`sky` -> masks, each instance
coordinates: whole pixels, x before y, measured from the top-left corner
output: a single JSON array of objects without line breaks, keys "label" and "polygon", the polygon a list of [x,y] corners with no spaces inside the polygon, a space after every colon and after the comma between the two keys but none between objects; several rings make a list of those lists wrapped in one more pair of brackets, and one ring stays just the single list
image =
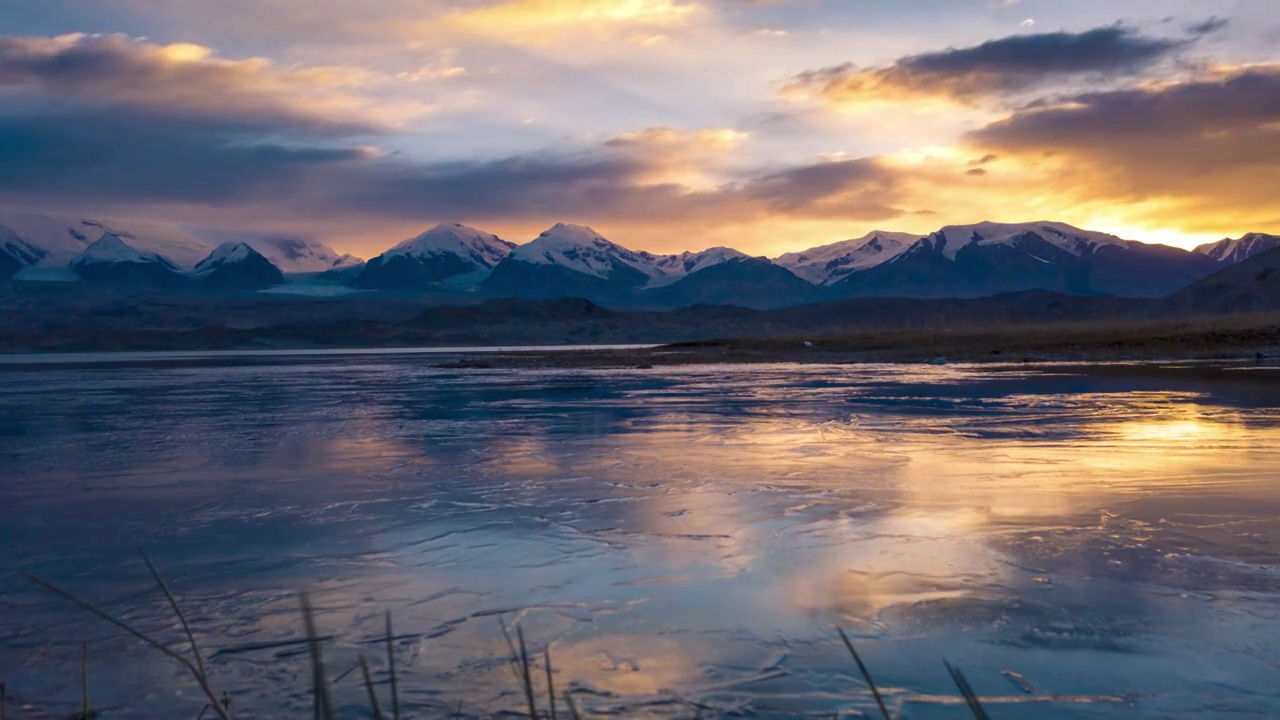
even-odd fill
[{"label": "sky", "polygon": [[1280,232],[1280,15],[1270,0],[383,0],[7,0],[0,4],[0,206],[175,222],[200,235],[290,234],[368,257],[439,222],[463,222],[523,243],[556,222],[583,223],[630,248],[673,253],[721,245],[770,256],[883,230],[927,233],[949,224],[1056,220],[1133,239],[1185,246],[1253,231]]}]

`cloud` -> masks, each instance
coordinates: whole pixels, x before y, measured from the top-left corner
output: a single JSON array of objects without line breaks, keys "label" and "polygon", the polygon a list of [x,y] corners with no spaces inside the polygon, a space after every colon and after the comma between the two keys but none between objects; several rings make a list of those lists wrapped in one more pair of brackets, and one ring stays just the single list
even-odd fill
[{"label": "cloud", "polygon": [[1105,204],[1192,231],[1209,231],[1221,228],[1274,227],[1280,220],[1273,189],[1280,186],[1280,64],[1221,68],[1196,79],[1137,88],[1081,94],[1024,109],[968,135],[967,142],[977,152],[990,152],[1044,175],[1055,191],[1073,200]]},{"label": "cloud", "polygon": [[[532,153],[483,162],[417,163],[391,159],[342,168],[330,179],[311,171],[311,181],[300,188],[303,193],[319,192],[303,199],[309,208],[345,208],[371,214],[391,214],[403,217],[455,217],[551,221],[567,218],[594,218],[617,222],[669,223],[694,220],[737,224],[753,218],[778,215],[800,218],[885,219],[903,214],[892,204],[897,200],[892,171],[870,159],[814,162],[775,170],[749,172],[718,184],[691,185],[681,181],[688,172],[668,151],[653,152],[653,147],[675,142],[671,138],[640,140],[634,134],[576,151]],[[698,156],[675,151],[686,162],[699,163]],[[651,138],[667,131],[651,130],[637,134]],[[708,130],[691,136],[720,133]]]},{"label": "cloud", "polygon": [[274,126],[283,124],[315,131],[349,132],[356,127],[372,131],[389,127],[407,115],[429,112],[429,106],[414,102],[380,103],[358,92],[378,82],[373,73],[354,67],[281,68],[263,57],[234,60],[217,57],[210,48],[186,43],[159,45],[121,35],[72,34],[53,37],[0,37],[0,87],[29,104],[58,103],[197,119],[220,119],[249,125]]},{"label": "cloud", "polygon": [[795,167],[762,175],[747,182],[741,191],[745,196],[764,203],[772,212],[817,217],[880,220],[901,216],[905,212],[894,205],[905,199],[899,187],[900,176],[873,157],[830,161]]},{"label": "cloud", "polygon": [[[465,35],[485,37],[527,45],[549,45],[557,42],[567,34],[612,35],[620,31],[651,30],[683,26],[701,9],[701,4],[676,0],[610,0],[606,3],[595,0],[509,0],[476,8],[456,10],[413,25],[412,33],[419,38]],[[639,38],[653,38],[653,34],[642,34]]]},{"label": "cloud", "polygon": [[1205,35],[1215,33],[1227,27],[1230,23],[1228,19],[1215,16],[1202,21],[1192,24],[1187,27],[1187,31],[1195,35]]},{"label": "cloud", "polygon": [[837,106],[853,106],[873,102],[937,98],[971,104],[996,96],[1004,96],[1094,74],[1110,77],[1137,75],[1192,44],[1193,40],[1147,37],[1128,27],[1117,25],[1077,33],[1061,32],[1010,36],[976,45],[904,57],[888,66],[864,69],[849,63],[796,74],[784,87],[784,94],[792,97],[815,98]]},{"label": "cloud", "polygon": [[454,218],[478,222],[547,221],[575,219],[654,224],[697,221],[730,224],[778,214],[799,218],[884,218],[899,215],[888,171],[867,160],[821,162],[765,171],[740,171],[727,160],[747,135],[723,128],[687,131],[653,127],[590,145],[531,152],[484,160],[429,161],[367,149],[356,142],[361,128],[308,134],[285,115],[272,133],[261,117],[249,125],[229,115],[201,118],[176,115],[152,106],[69,106],[57,111],[0,117],[0,196],[96,212],[138,207],[215,208],[231,219],[250,207],[254,214],[323,224],[328,218],[414,221]]},{"label": "cloud", "polygon": [[280,193],[280,186],[295,182],[306,170],[367,157],[369,152],[356,147],[271,143],[240,132],[238,128],[216,122],[182,121],[124,113],[93,111],[85,113],[62,113],[23,117],[0,117],[0,193],[26,196],[42,201],[60,200],[90,204],[117,201],[144,203],[181,202],[226,203],[246,200],[265,193]]},{"label": "cloud", "polygon": [[722,183],[734,164],[736,150],[751,137],[748,133],[726,128],[710,128],[693,131],[684,131],[668,127],[654,127],[631,133],[626,133],[606,141],[604,147],[621,153],[642,155],[647,169],[643,180],[659,183],[677,183],[690,188],[705,189]]},{"label": "cloud", "polygon": [[[200,208],[204,219],[210,214],[268,216],[320,222],[327,218],[406,219],[461,218],[487,222],[606,218],[621,222],[687,221],[737,223],[778,214],[800,218],[883,218],[899,214],[888,172],[871,161],[816,162],[763,170],[744,167],[737,151],[751,136],[729,128],[681,129],[655,126],[588,144],[568,140],[551,149],[469,160],[428,160],[368,147],[390,136],[391,123],[373,111],[374,99],[362,92],[379,78],[355,68],[280,66],[264,59],[225,59],[203,45],[162,45],[118,35],[68,35],[42,38],[0,37],[0,89],[8,101],[0,111],[0,196],[7,200],[90,210]],[[441,56],[441,75],[456,75],[451,57]],[[637,13],[663,6],[645,1],[630,8]]]}]

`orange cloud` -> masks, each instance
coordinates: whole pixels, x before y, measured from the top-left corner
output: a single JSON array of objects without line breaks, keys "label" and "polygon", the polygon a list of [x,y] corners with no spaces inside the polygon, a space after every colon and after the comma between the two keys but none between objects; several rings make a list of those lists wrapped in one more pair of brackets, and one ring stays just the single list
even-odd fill
[{"label": "orange cloud", "polygon": [[78,103],[137,108],[185,116],[255,118],[263,121],[300,123],[318,127],[343,125],[390,128],[432,111],[431,105],[410,99],[372,99],[367,92],[388,80],[367,69],[350,66],[283,67],[261,57],[234,59],[218,57],[211,48],[189,43],[162,45],[121,35],[72,34],[53,37],[0,37],[0,88],[10,87],[25,95],[72,99]]},{"label": "orange cloud", "polygon": [[1197,79],[1111,91],[1080,94],[1058,103],[1024,109],[968,135],[965,142],[976,151],[1000,155],[1002,163],[1016,164],[1036,188],[1060,206],[1090,206],[1094,219],[1116,228],[1147,228],[1205,238],[1275,228],[1280,222],[1273,188],[1280,185],[1280,64],[1215,69]]},{"label": "orange cloud", "polygon": [[[454,11],[414,25],[414,35],[428,37],[461,34],[487,37],[520,44],[545,45],[560,41],[565,33],[589,34],[595,36],[613,35],[620,32],[633,33],[638,29],[652,30],[682,26],[701,9],[698,4],[679,0],[511,0],[475,9]],[[663,36],[651,33],[629,35],[641,43]]]},{"label": "orange cloud", "polygon": [[1144,36],[1127,27],[1116,25],[1077,33],[1060,32],[1030,35],[1015,35],[964,48],[954,48],[904,57],[887,66],[863,68],[847,63],[797,74],[782,88],[785,96],[793,98],[813,98],[837,107],[850,108],[894,102],[944,101],[950,103],[972,104],[1092,75],[1113,79],[1137,75],[1188,46],[1195,38],[1168,39]]},{"label": "orange cloud", "polygon": [[619,136],[606,142],[604,146],[626,153],[643,154],[646,168],[635,179],[646,184],[677,184],[694,190],[711,188],[726,181],[725,173],[737,159],[735,154],[741,144],[749,138],[749,134],[726,128],[714,128],[691,131],[684,131],[663,127],[655,127]]}]

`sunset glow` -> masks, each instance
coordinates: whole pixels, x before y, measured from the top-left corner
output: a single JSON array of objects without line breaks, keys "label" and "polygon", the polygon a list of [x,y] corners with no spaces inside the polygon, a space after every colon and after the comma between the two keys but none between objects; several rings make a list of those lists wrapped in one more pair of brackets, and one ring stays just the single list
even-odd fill
[{"label": "sunset glow", "polygon": [[0,8],[1,147],[20,148],[0,182],[0,206],[177,223],[193,232],[295,233],[365,257],[441,221],[460,221],[524,243],[555,222],[585,223],[628,247],[668,253],[727,244],[752,254],[776,255],[881,229],[925,234],[948,224],[1056,220],[1133,239],[1183,246],[1280,227],[1272,189],[1280,183],[1280,65],[1264,0],[1233,3],[1229,15],[1216,15],[1197,2],[935,2],[676,0],[474,0],[449,5],[396,1],[368,11],[347,3],[244,0],[218,5],[182,0],[159,6],[128,0],[70,0],[54,11],[19,2]]}]

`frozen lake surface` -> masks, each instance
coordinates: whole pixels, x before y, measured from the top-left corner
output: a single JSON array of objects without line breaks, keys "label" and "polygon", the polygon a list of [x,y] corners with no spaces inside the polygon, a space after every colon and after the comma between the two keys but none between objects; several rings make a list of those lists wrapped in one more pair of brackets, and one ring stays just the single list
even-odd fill
[{"label": "frozen lake surface", "polygon": [[355,664],[363,652],[381,676],[382,611],[394,613],[402,693],[409,717],[485,716],[521,708],[498,621],[519,625],[537,649],[550,644],[558,684],[597,716],[691,718],[697,703],[724,715],[764,717],[873,713],[874,706],[832,627],[845,626],[902,718],[966,718],[942,661],[958,664],[997,718],[1280,716],[1280,394],[1273,370],[1240,368],[1225,376],[914,366],[712,366],[643,370],[436,370],[440,356],[393,354],[283,355],[0,366],[0,677],[27,718],[66,718],[79,704],[80,643],[89,643],[91,697],[107,718],[194,718],[203,704],[179,667],[14,574],[32,572],[125,616],[176,645],[182,636],[137,554],[144,547],[168,577],[211,660],[210,673],[242,717],[308,717],[310,699],[297,592],[312,593],[343,717],[365,717]]}]

